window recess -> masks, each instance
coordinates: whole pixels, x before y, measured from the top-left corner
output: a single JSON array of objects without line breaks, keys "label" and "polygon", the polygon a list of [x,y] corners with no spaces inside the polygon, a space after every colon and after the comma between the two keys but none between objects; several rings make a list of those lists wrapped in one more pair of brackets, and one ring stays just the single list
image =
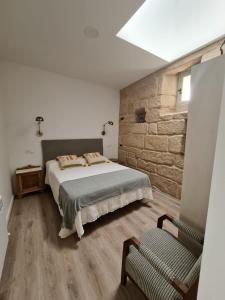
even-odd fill
[{"label": "window recess", "polygon": [[184,104],[185,102],[189,102],[191,98],[191,71],[190,69],[180,73],[178,76],[178,83],[177,100],[178,104]]}]

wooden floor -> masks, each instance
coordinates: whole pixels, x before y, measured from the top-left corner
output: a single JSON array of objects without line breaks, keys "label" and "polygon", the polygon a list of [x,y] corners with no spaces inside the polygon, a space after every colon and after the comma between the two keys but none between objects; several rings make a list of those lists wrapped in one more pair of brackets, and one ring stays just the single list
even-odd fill
[{"label": "wooden floor", "polygon": [[11,234],[0,286],[0,300],[67,300],[71,299],[88,300],[135,300],[142,300],[143,297],[134,285],[128,281],[127,288],[120,286],[120,273],[123,241],[132,236],[138,237],[147,230],[156,226],[157,217],[164,213],[169,213],[175,217],[179,212],[179,202],[168,198],[158,192],[154,192],[154,201],[148,205],[136,202],[120,210],[105,216],[93,223],[85,225],[85,236],[79,241],[75,235],[63,240],[57,237],[61,222],[60,216],[51,194],[45,193],[32,195],[19,200],[15,200],[9,226],[9,230]]}]

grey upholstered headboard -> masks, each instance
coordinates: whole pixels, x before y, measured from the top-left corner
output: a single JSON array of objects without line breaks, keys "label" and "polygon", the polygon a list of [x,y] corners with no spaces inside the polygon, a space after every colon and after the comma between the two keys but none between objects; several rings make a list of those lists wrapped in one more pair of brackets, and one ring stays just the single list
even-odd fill
[{"label": "grey upholstered headboard", "polygon": [[103,155],[103,140],[101,139],[71,139],[69,140],[66,139],[62,140],[42,140],[43,163],[45,167],[45,163],[49,160],[55,159],[57,156],[62,155],[71,154],[75,154],[80,156],[88,152],[99,152]]}]

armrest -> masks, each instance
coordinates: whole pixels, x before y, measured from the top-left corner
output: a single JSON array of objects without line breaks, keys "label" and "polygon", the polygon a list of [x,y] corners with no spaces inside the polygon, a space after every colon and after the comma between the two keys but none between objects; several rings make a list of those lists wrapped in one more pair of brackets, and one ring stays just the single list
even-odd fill
[{"label": "armrest", "polygon": [[178,292],[183,296],[187,293],[189,289],[187,285],[186,287],[186,284],[177,279],[175,273],[160,259],[157,255],[144,245],[142,244],[140,244],[139,249],[140,253],[145,257],[154,268],[154,269],[162,275]]},{"label": "armrest", "polygon": [[141,244],[139,250],[143,257],[145,257],[149,262],[166,280],[170,282],[173,281],[176,276],[172,270],[155,254],[152,250],[148,248],[143,244]]},{"label": "armrest", "polygon": [[158,218],[157,227],[162,229],[164,220],[168,220],[172,223],[179,229],[188,236],[188,237],[193,239],[202,245],[204,242],[204,238],[192,228],[188,225],[183,222],[168,215],[164,215]]},{"label": "armrest", "polygon": [[138,249],[139,249],[140,243],[140,242],[137,238],[133,237],[125,241],[124,242],[124,248],[129,250],[130,245],[131,246],[133,246]]},{"label": "armrest", "polygon": [[173,217],[166,214],[164,215],[162,215],[162,216],[158,218],[157,225],[158,228],[162,229],[164,220],[170,220],[168,221],[173,222],[174,218]]},{"label": "armrest", "polygon": [[129,250],[130,246],[134,246],[138,251],[140,244],[140,242],[134,237],[133,237],[125,241],[124,242],[123,246],[122,263],[121,278],[121,282],[124,286],[126,283],[126,272],[125,270],[126,258],[129,253]]}]

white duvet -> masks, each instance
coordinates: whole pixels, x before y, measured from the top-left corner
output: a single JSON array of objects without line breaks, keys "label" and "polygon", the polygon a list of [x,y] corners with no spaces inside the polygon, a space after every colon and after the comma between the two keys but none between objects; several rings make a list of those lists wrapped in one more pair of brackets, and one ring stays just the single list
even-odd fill
[{"label": "white duvet", "polygon": [[[73,230],[65,229],[67,228],[62,227],[59,233],[60,238],[65,238],[76,231],[80,239],[84,232],[83,225],[89,222],[93,222],[101,216],[113,211],[117,209],[125,206],[132,202],[137,200],[141,200],[145,198],[145,202],[153,199],[152,192],[152,188],[142,188],[127,193],[123,193],[122,195],[105,200],[93,205],[81,209],[77,214],[75,218],[74,226]],[[59,192],[59,188],[61,183],[67,181],[111,172],[127,169],[127,167],[112,162],[108,163],[103,163],[90,166],[86,167],[75,167],[69,168],[62,170],[60,169],[56,160],[51,160],[46,163],[46,174],[45,183],[50,185],[55,200],[58,206],[61,215],[63,216],[63,213],[59,206],[59,200],[58,202]]]}]

